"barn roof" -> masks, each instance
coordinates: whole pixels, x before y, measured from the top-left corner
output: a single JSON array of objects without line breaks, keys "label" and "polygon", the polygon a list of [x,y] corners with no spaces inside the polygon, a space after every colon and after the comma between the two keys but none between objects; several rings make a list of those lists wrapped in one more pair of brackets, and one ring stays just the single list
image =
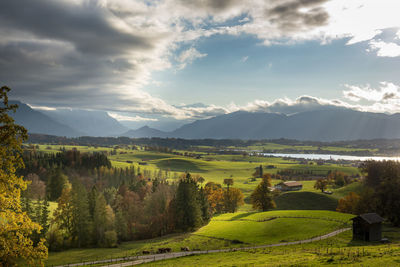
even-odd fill
[{"label": "barn roof", "polygon": [[284,182],[285,185],[289,187],[292,187],[301,186],[303,185],[299,182],[295,181],[287,181],[289,182]]},{"label": "barn roof", "polygon": [[362,214],[352,219],[353,220],[359,217],[366,221],[366,222],[370,224],[379,223],[383,222],[385,220],[382,217],[375,213],[365,213],[367,214]]}]

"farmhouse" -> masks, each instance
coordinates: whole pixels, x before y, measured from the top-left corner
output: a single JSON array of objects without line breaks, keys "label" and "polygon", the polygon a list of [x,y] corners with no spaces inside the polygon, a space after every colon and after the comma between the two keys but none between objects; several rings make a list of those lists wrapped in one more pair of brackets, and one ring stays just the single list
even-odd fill
[{"label": "farmhouse", "polygon": [[382,238],[382,223],[384,219],[376,213],[366,213],[368,214],[363,214],[353,218],[353,240],[376,241],[380,241]]},{"label": "farmhouse", "polygon": [[280,190],[281,191],[297,191],[302,189],[302,184],[300,182],[294,181],[289,181],[285,182],[282,182],[276,185],[275,184],[275,188]]}]

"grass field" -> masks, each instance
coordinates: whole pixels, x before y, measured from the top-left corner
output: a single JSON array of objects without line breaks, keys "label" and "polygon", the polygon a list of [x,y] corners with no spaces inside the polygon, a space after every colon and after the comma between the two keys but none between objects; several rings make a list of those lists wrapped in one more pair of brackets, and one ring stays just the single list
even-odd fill
[{"label": "grass field", "polygon": [[295,151],[298,153],[305,152],[312,152],[316,153],[321,152],[340,152],[344,153],[355,152],[371,152],[373,153],[378,151],[378,149],[356,148],[351,147],[347,146],[340,147],[332,146],[322,146],[300,145],[286,145],[274,143],[265,143],[259,142],[261,143],[250,146],[244,147],[228,147],[234,149],[243,149],[259,151],[268,151],[281,152],[286,150]]},{"label": "grass field", "polygon": [[[198,159],[166,153],[138,150],[134,150],[126,148],[118,148],[116,154],[108,156],[111,161],[113,166],[122,168],[133,166],[139,170],[148,170],[153,173],[160,169],[169,173],[169,179],[176,177],[185,172],[189,172],[193,174],[197,174],[205,178],[206,182],[211,181],[222,184],[224,179],[229,178],[234,179],[234,187],[241,189],[247,199],[261,179],[250,181],[256,167],[261,165],[265,166],[264,171],[272,174],[276,173],[280,170],[288,169],[314,173],[324,176],[330,171],[339,170],[351,175],[359,173],[358,169],[348,165],[329,164],[321,165],[314,164],[310,165],[299,164],[297,160],[268,157],[263,157],[236,155],[219,155],[215,154],[203,155],[201,159]],[[335,210],[337,203],[337,199],[344,196],[349,192],[359,190],[360,186],[355,185],[348,188],[337,189],[332,196],[322,194],[313,187],[316,181],[301,181],[303,185],[303,189],[299,192],[285,193],[278,197],[276,201],[278,209],[320,209]],[[65,149],[71,149],[75,148],[83,152],[111,152],[114,148],[109,147],[65,146]],[[60,151],[60,146],[56,145],[40,145],[38,150],[52,153]],[[250,211],[251,207],[248,203],[239,208],[242,211]],[[281,180],[273,180],[272,185],[278,184]],[[146,162],[146,165],[139,165],[139,162]],[[269,165],[274,168],[265,168]]]},{"label": "grass field", "polygon": [[[400,261],[399,245],[400,239],[400,229],[384,225],[383,230],[383,236],[390,239],[393,243],[386,245],[352,240],[352,232],[348,231],[334,237],[316,242],[298,245],[260,249],[223,253],[218,253],[196,256],[190,256],[182,258],[151,263],[144,266],[266,266],[318,266],[327,264],[333,266],[348,264],[355,264],[352,266],[397,266]],[[118,248],[106,249],[99,248],[95,249],[74,249],[57,253],[50,253],[46,266],[99,259],[114,258],[135,255],[142,250],[155,250],[159,247],[170,247],[175,251],[179,251],[181,246],[187,246],[192,249],[207,250],[207,248],[220,248],[245,246],[218,239],[204,237],[188,234],[177,234],[149,240],[123,243]],[[322,217],[335,220],[347,219],[348,215],[339,213],[322,211],[311,211],[301,215]],[[271,216],[283,211],[275,211],[267,213],[253,213],[249,215],[256,219],[266,219],[265,215]],[[220,217],[228,220],[247,213],[225,214]],[[288,215],[299,215],[297,211],[284,211]]]},{"label": "grass field", "polygon": [[251,213],[235,213],[234,216],[226,215],[217,216],[206,226],[194,233],[205,237],[220,238],[226,240],[235,240],[249,244],[270,244],[291,241],[302,240],[322,235],[326,233],[331,232],[339,228],[348,223],[352,215],[326,211],[321,212],[305,211],[271,211],[273,212]]},{"label": "grass field", "polygon": [[332,247],[328,248],[322,246],[319,248],[309,247],[305,245],[301,247],[273,248],[221,253],[216,253],[204,255],[197,255],[145,264],[142,266],[367,266],[371,267],[376,266],[398,266],[400,263],[400,249],[399,245],[386,246],[384,245],[374,247],[364,246],[345,248]]},{"label": "grass field", "polygon": [[337,199],[343,198],[351,192],[354,192],[360,194],[362,191],[362,183],[360,182],[355,182],[353,183],[348,185],[344,187],[334,190],[332,196],[333,197]]},{"label": "grass field", "polygon": [[[231,213],[214,217],[210,223],[191,234],[179,234],[166,236],[149,240],[122,243],[118,248],[102,249],[103,248],[92,249],[73,249],[62,252],[51,253],[45,265],[54,265],[108,258],[114,258],[139,254],[143,250],[155,251],[160,247],[171,247],[173,251],[180,251],[180,247],[186,246],[192,249],[204,250],[231,247],[245,246],[249,244],[269,244],[309,238],[324,234],[335,230],[342,227],[345,222],[347,222],[352,215],[326,211],[273,211],[269,212]],[[244,242],[243,245],[236,241]]]},{"label": "grass field", "polygon": [[[398,266],[400,263],[400,229],[392,227],[388,225],[383,225],[383,236],[392,241],[392,243],[384,245],[380,243],[375,243],[359,241],[352,241],[352,231],[347,231],[328,239],[306,244],[277,247],[220,253],[215,253],[203,255],[196,255],[174,259],[144,264],[144,266],[346,266]],[[335,216],[338,220],[342,216],[347,216],[336,212]],[[312,212],[318,215],[318,210]],[[319,216],[324,216],[324,214],[319,214]],[[254,216],[259,216],[255,213]]]}]

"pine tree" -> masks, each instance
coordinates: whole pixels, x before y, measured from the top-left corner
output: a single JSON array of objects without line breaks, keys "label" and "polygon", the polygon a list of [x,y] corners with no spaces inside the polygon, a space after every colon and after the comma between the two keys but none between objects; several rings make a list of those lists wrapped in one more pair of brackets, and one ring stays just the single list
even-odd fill
[{"label": "pine tree", "polygon": [[41,235],[44,237],[48,231],[50,226],[49,221],[50,210],[49,209],[49,203],[46,198],[45,198],[42,204],[41,218],[39,222],[42,227]]},{"label": "pine tree", "polygon": [[175,205],[176,205],[175,211],[176,211],[175,223],[177,228],[185,231],[195,229],[202,225],[202,213],[200,204],[198,200],[199,199],[198,192],[198,187],[196,181],[191,177],[190,173],[187,173],[185,178],[181,179],[177,189]]},{"label": "pine tree", "polygon": [[84,246],[90,244],[91,238],[90,239],[91,225],[91,219],[90,215],[89,208],[88,198],[86,190],[82,184],[76,180],[73,184],[71,193],[72,211],[72,237],[78,247]]},{"label": "pine tree", "polygon": [[47,189],[48,196],[50,200],[57,200],[61,195],[63,188],[65,187],[68,182],[68,177],[64,174],[62,172],[61,168],[57,168],[57,169],[53,171],[49,178]]},{"label": "pine tree", "polygon": [[260,183],[256,188],[251,195],[251,201],[254,209],[259,209],[263,211],[266,211],[275,207],[276,206],[273,200],[272,194],[269,188],[270,186],[271,188],[271,178],[269,174],[265,174]]},{"label": "pine tree", "polygon": [[24,212],[32,219],[34,216],[34,211],[32,206],[32,202],[30,198],[26,196],[21,198],[22,210]]},{"label": "pine tree", "polygon": [[199,201],[201,209],[202,217],[202,222],[205,223],[209,222],[209,221],[211,217],[211,213],[210,206],[208,200],[207,195],[204,189],[202,187],[199,192]]},{"label": "pine tree", "polygon": [[88,197],[89,205],[89,210],[91,218],[93,219],[95,206],[96,201],[98,194],[98,192],[96,186],[93,186],[90,192]]},{"label": "pine tree", "polygon": [[115,214],[115,228],[119,242],[128,240],[128,236],[127,221],[122,211],[121,210],[117,210]]},{"label": "pine tree", "polygon": [[72,218],[73,214],[73,208],[71,198],[71,189],[69,186],[64,188],[60,197],[57,203],[58,203],[57,208],[54,212],[54,216],[53,220],[55,224],[56,223],[60,230],[62,230],[66,233],[67,237],[71,237],[72,236],[73,228]]},{"label": "pine tree", "polygon": [[95,243],[100,246],[103,246],[105,242],[105,236],[107,220],[106,206],[106,202],[104,197],[102,193],[99,193],[96,199],[93,218],[93,234]]}]

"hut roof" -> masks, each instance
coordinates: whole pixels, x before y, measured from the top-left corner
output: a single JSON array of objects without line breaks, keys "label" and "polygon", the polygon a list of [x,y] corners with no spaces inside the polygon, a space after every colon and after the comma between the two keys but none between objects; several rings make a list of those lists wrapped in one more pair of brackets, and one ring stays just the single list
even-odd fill
[{"label": "hut roof", "polygon": [[299,182],[295,181],[287,181],[289,182],[284,182],[285,185],[289,187],[294,187],[301,186],[303,185]]},{"label": "hut roof", "polygon": [[382,217],[375,213],[365,213],[367,214],[362,214],[352,219],[353,220],[359,217],[366,221],[366,222],[370,224],[379,223],[383,222],[385,220]]}]

